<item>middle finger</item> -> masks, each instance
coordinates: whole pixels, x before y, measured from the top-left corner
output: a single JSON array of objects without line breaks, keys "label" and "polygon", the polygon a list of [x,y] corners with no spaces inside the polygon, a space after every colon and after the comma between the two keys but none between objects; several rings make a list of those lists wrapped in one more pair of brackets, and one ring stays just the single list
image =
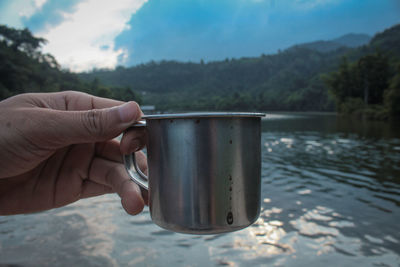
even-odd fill
[{"label": "middle finger", "polygon": [[144,206],[144,200],[143,200],[139,186],[132,181],[127,173],[123,164],[107,160],[102,158],[97,157],[93,159],[89,173],[89,179],[97,183],[105,185],[111,187],[121,198],[121,203],[124,208],[128,213],[133,215],[141,212]]}]

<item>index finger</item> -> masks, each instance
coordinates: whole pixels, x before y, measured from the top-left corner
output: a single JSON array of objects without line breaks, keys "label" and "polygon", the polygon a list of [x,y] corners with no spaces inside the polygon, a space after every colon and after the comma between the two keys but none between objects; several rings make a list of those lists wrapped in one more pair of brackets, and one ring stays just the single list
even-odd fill
[{"label": "index finger", "polygon": [[[77,111],[83,110],[100,109],[123,105],[125,102],[117,100],[106,98],[99,97],[84,93],[71,91],[67,92],[61,92],[60,94],[63,99],[64,97],[65,103],[68,103],[66,110],[70,110]],[[139,109],[142,117],[145,114]]]},{"label": "index finger", "polygon": [[83,111],[87,110],[109,108],[122,105],[126,102],[117,100],[95,96],[86,93],[74,91],[62,91],[64,92],[48,93],[35,93],[25,94],[24,98],[27,98],[27,102],[35,106],[39,107],[48,108],[56,110],[69,111]]},{"label": "index finger", "polygon": [[63,92],[59,94],[65,101],[65,103],[68,103],[67,110],[72,110],[77,111],[82,110],[99,109],[108,108],[121,105],[125,103],[125,102],[117,100],[99,97],[84,93],[78,92]]}]

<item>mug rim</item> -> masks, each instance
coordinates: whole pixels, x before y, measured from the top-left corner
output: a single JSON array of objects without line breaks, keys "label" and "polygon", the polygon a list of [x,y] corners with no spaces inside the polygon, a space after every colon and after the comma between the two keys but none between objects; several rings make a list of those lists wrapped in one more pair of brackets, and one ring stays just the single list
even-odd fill
[{"label": "mug rim", "polygon": [[142,116],[142,119],[168,119],[189,118],[220,118],[220,117],[224,118],[229,117],[229,118],[244,117],[265,117],[266,115],[265,113],[251,112],[190,112],[188,113],[174,113],[146,115]]}]

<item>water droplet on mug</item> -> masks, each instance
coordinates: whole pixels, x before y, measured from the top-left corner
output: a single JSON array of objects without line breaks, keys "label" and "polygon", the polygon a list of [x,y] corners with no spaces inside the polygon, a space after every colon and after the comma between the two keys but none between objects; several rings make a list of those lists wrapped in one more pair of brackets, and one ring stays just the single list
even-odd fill
[{"label": "water droplet on mug", "polygon": [[233,216],[232,212],[228,212],[227,217],[227,222],[230,226],[233,222]]},{"label": "water droplet on mug", "polygon": [[232,144],[232,140],[230,140],[229,143]]}]

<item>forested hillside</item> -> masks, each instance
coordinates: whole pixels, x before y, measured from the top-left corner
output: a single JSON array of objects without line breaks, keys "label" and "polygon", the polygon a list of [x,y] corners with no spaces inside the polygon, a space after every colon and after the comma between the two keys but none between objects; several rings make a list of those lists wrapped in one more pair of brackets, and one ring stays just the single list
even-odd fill
[{"label": "forested hillside", "polygon": [[338,49],[342,47],[353,48],[359,47],[365,45],[369,44],[371,37],[365,34],[348,34],[329,41],[316,41],[303,44],[295,45],[294,48],[299,48],[297,47],[305,48],[316,51],[325,53],[333,51]]},{"label": "forested hillside", "polygon": [[93,79],[90,83],[84,82],[77,75],[61,69],[58,63],[52,55],[41,53],[41,46],[45,44],[46,40],[42,38],[34,37],[28,29],[18,30],[0,24],[0,100],[17,94],[29,92],[54,92],[68,90],[73,90],[87,92],[95,95],[123,100],[135,99],[140,101],[140,95],[136,94],[128,87],[108,87],[101,84],[97,79]]},{"label": "forested hillside", "polygon": [[338,58],[348,52],[348,49],[342,49],[326,54],[303,48],[297,48],[288,50],[276,55],[226,60],[221,62],[201,63],[183,63],[171,61],[154,62],[129,68],[120,67],[113,71],[101,70],[88,74],[84,74],[80,76],[88,82],[96,78],[108,85],[131,86],[135,90],[144,94],[145,103],[154,104],[160,109],[209,109],[228,110],[232,109],[241,110],[276,110],[280,109],[291,110],[332,110],[333,106],[319,76],[321,72],[333,71]]},{"label": "forested hillside", "polygon": [[[346,109],[341,107],[347,96],[338,96],[334,79],[346,79],[334,73],[343,67],[343,61],[350,65],[357,64],[361,58],[375,55],[383,62],[380,66],[388,66],[382,73],[363,73],[375,80],[381,74],[383,82],[378,84],[386,88],[370,89],[371,96],[365,104],[383,105],[384,94],[391,85],[396,72],[400,46],[400,26],[397,25],[371,38],[365,35],[350,34],[330,41],[321,41],[297,45],[273,55],[263,55],[253,58],[227,59],[223,61],[204,63],[187,63],[171,61],[152,62],[128,68],[119,67],[115,70],[96,70],[90,73],[83,73],[79,76],[87,82],[97,79],[110,86],[129,86],[142,94],[144,103],[156,105],[157,109],[164,110],[282,110],[305,111],[332,111],[336,108],[343,113]],[[354,77],[361,74],[359,70],[354,70],[353,79],[358,81],[366,78]],[[360,82],[344,86],[366,87]],[[364,102],[364,96],[351,94],[351,98],[359,98]],[[379,101],[372,100],[374,94],[379,96]],[[353,47],[369,41],[365,46]],[[359,93],[365,89],[357,89]]]},{"label": "forested hillside", "polygon": [[400,117],[400,25],[398,25],[378,34],[373,38],[368,46],[358,49],[351,54],[350,60],[342,57],[339,69],[324,77],[325,82],[336,101],[336,106],[338,111],[343,114],[351,114],[366,118],[383,119],[390,117]]},{"label": "forested hillside", "polygon": [[228,59],[224,61],[205,63],[185,63],[170,61],[152,62],[129,68],[119,67],[114,71],[104,70],[99,70],[79,76],[88,82],[96,78],[108,85],[129,86],[142,93],[145,103],[156,105],[158,109],[165,109],[182,110],[189,109],[202,110],[206,109],[229,110],[333,110],[334,106],[320,77],[321,73],[332,71],[337,67],[338,59],[351,51],[351,49],[343,47],[329,53],[324,53],[301,47],[294,47],[275,55],[264,55],[254,58]]},{"label": "forested hillside", "polygon": [[295,46],[274,55],[262,55],[256,58],[227,59],[223,61],[206,63],[184,63],[171,61],[151,62],[130,68],[118,67],[115,71],[105,70],[98,70],[91,73],[82,74],[79,76],[88,82],[96,78],[108,85],[129,86],[143,95],[144,103],[156,105],[157,109],[166,110],[287,110],[299,110],[330,111],[334,110],[334,100],[328,93],[328,89],[321,77],[321,74],[330,72],[338,68],[341,58],[346,55],[357,58],[357,49],[344,47],[344,42],[351,43],[351,38],[354,38],[353,44],[364,40],[368,41],[367,36],[359,35],[347,35],[335,42],[316,42]]},{"label": "forested hillside", "polygon": [[[261,110],[330,111],[337,110],[342,113],[355,113],[366,114],[370,117],[383,118],[391,115],[399,115],[400,97],[400,24],[372,37],[370,43],[353,49],[342,45],[333,48],[330,42],[316,42],[295,46],[273,55],[263,55],[253,58],[227,59],[223,61],[194,63],[170,61],[152,62],[132,67],[118,67],[114,70],[98,70],[88,73],[74,74],[62,69],[51,55],[41,53],[40,47],[47,41],[33,36],[28,29],[21,30],[0,26],[0,99],[24,92],[50,92],[68,90],[78,90],[105,97],[126,100],[135,100],[142,103],[156,105],[157,110],[172,111],[195,110]],[[344,38],[339,38],[343,43],[356,44],[366,38],[355,35],[348,35]],[[357,38],[352,41],[351,36]]]}]

